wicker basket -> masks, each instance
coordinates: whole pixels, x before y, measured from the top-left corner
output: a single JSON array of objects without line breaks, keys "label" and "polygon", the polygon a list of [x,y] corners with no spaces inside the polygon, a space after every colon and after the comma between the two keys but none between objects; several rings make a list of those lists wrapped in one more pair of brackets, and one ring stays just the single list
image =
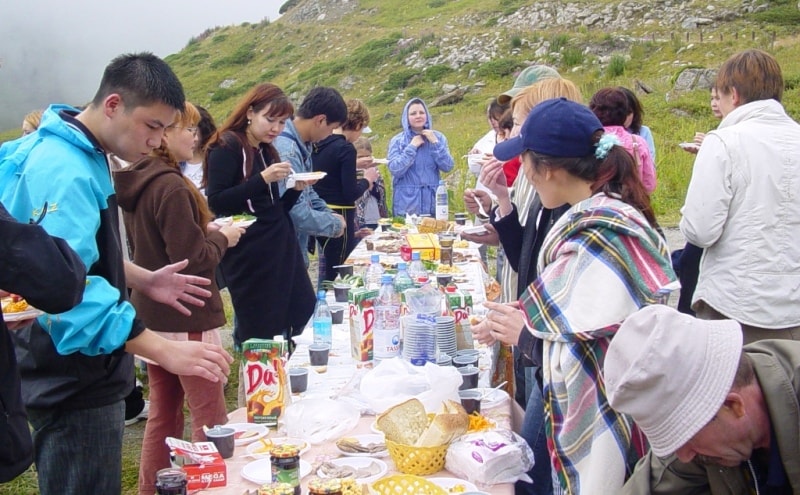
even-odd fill
[{"label": "wicker basket", "polygon": [[386,440],[387,449],[398,470],[405,474],[420,475],[426,475],[435,473],[444,468],[448,445],[444,445],[435,447],[417,447],[396,443],[387,439]]},{"label": "wicker basket", "polygon": [[447,491],[422,477],[410,475],[394,475],[379,480],[372,484],[371,489],[372,493],[380,495],[448,495]]}]

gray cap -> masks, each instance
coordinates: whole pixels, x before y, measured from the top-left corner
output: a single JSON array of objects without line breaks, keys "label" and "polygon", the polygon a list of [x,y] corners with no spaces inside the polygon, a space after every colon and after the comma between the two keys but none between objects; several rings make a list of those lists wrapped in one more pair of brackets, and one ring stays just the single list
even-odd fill
[{"label": "gray cap", "polygon": [[509,103],[511,99],[523,89],[541,80],[551,78],[559,78],[561,77],[555,69],[544,65],[537,64],[527,67],[518,75],[512,88],[497,97],[497,102],[504,105]]}]

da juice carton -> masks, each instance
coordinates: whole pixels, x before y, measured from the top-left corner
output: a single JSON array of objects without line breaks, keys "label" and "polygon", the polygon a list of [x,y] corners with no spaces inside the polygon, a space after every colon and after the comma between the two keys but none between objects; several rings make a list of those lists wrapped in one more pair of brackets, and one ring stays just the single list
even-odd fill
[{"label": "da juice carton", "polygon": [[245,391],[247,416],[248,422],[265,424],[269,426],[277,426],[278,419],[284,410],[290,396],[288,376],[286,370],[286,363],[288,356],[288,344],[284,341],[257,339],[249,339],[242,344],[243,359],[241,364]]},{"label": "da juice carton", "polygon": [[351,289],[349,296],[349,314],[351,349],[351,355],[356,361],[365,362],[373,361],[374,340],[373,333],[375,318],[374,300],[378,295],[378,290],[371,289]]}]

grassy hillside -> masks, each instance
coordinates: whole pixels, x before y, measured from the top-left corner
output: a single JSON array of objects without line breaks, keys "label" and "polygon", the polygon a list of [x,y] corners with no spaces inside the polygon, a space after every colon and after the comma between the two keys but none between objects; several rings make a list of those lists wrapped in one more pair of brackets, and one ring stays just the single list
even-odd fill
[{"label": "grassy hillside", "polygon": [[[384,156],[389,139],[400,129],[400,114],[405,100],[417,96],[429,100],[444,93],[442,84],[470,87],[461,103],[431,109],[434,126],[447,135],[458,168],[448,177],[454,209],[461,209],[460,191],[471,183],[463,156],[487,128],[483,112],[487,100],[511,86],[516,71],[533,62],[547,63],[578,84],[587,100],[596,89],[611,85],[633,86],[638,79],[655,91],[641,96],[646,112],[645,123],[650,126],[656,139],[659,186],[653,197],[657,212],[666,224],[676,221],[691,170],[692,157],[678,148],[676,144],[716,125],[708,110],[708,96],[706,90],[677,94],[670,91],[675,77],[685,67],[717,67],[728,55],[747,47],[767,49],[780,60],[790,89],[800,80],[796,22],[797,12],[795,5],[773,3],[767,11],[686,31],[677,26],[648,25],[633,13],[627,30],[612,33],[601,27],[566,27],[532,32],[503,27],[505,19],[534,2],[507,0],[488,2],[480,0],[407,0],[400,2],[361,0],[358,9],[335,22],[289,23],[292,11],[276,22],[213,29],[190,41],[184,50],[167,58],[183,81],[190,100],[207,107],[218,120],[223,120],[238,97],[258,82],[271,81],[281,86],[298,101],[313,85],[333,85],[347,97],[363,98],[371,107],[375,156]],[[495,40],[496,56],[487,62],[470,62],[455,68],[442,63],[413,68],[405,64],[410,60],[433,59],[454,46],[466,46],[469,41],[488,37]],[[800,101],[796,91],[789,90],[785,102],[792,115],[800,116]],[[716,8],[736,8],[739,2],[720,2]],[[657,10],[659,2],[642,2]]]}]

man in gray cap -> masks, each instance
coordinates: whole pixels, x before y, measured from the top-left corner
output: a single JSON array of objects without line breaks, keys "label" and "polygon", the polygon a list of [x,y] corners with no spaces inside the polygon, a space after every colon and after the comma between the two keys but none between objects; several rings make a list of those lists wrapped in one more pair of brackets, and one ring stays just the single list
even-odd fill
[{"label": "man in gray cap", "polygon": [[651,450],[639,463],[624,488],[624,494],[800,494],[800,343],[780,340],[764,340],[742,347],[742,332],[739,324],[731,320],[699,320],[664,306],[648,306],[635,313],[624,322],[611,343],[604,364],[604,376],[609,403],[615,410],[631,415],[650,442]]}]

